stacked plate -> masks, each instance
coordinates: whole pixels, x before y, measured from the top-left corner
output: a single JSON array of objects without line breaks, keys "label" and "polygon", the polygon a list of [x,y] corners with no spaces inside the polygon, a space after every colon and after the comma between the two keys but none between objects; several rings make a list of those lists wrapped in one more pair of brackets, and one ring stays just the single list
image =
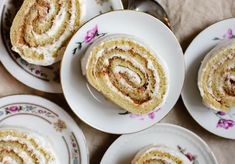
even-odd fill
[{"label": "stacked plate", "polygon": [[[189,47],[184,57],[181,47],[171,30],[159,20],[149,14],[123,9],[121,0],[88,0],[54,1],[41,0],[35,2],[29,0],[21,1],[1,1],[1,19],[0,58],[3,65],[16,79],[32,88],[49,93],[63,93],[67,102],[77,117],[89,125],[103,132],[123,135],[112,144],[105,154],[101,162],[102,164],[117,163],[140,163],[149,162],[188,163],[217,164],[216,158],[206,143],[198,136],[190,131],[178,126],[169,124],[155,124],[167,115],[176,103],[183,87],[182,95],[185,105],[192,116],[200,125],[215,134],[226,138],[235,139],[234,127],[234,107],[227,113],[210,109],[203,105],[197,85],[197,77],[198,69],[203,58],[220,40],[234,38],[231,28],[235,23],[234,19],[223,21],[208,28],[196,37]],[[72,118],[57,105],[40,97],[25,95],[16,95],[0,98],[0,162],[39,161],[43,163],[89,163],[88,151],[84,135]]]}]

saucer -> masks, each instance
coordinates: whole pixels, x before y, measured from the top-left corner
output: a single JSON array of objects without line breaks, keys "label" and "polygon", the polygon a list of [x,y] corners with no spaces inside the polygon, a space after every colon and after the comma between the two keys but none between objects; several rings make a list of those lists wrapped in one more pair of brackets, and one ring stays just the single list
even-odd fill
[{"label": "saucer", "polygon": [[[44,92],[57,93],[62,93],[60,81],[60,62],[59,62],[47,67],[39,66],[28,63],[24,60],[16,53],[11,50],[12,45],[10,39],[10,28],[13,20],[23,1],[21,0],[2,0],[0,3],[1,22],[0,44],[0,59],[3,65],[9,72],[13,76],[18,80],[26,85],[30,87]],[[83,15],[82,23],[86,22],[93,17],[100,14],[110,11],[110,10],[123,9],[121,0],[86,0],[82,6],[87,13]]]},{"label": "saucer", "polygon": [[197,79],[198,71],[202,61],[206,54],[220,42],[224,40],[224,39],[228,39],[235,38],[235,36],[233,33],[235,30],[235,20],[233,17],[232,19],[228,19],[214,24],[202,31],[192,42],[189,46],[185,53],[186,71],[186,77],[184,86],[182,92],[182,98],[185,105],[187,109],[193,118],[203,127],[207,130],[214,134],[222,137],[231,139],[235,139],[235,107],[230,112],[226,113],[220,112],[210,109],[203,105],[199,90],[197,86]]},{"label": "saucer", "polygon": [[213,153],[209,147],[202,139],[192,132],[182,127],[170,124],[163,124],[161,123],[141,132],[133,134],[123,135],[116,140],[109,148],[104,155],[101,161],[101,164],[109,164],[130,163],[137,153],[144,148],[151,145],[162,145],[173,148],[177,150],[187,157],[192,163],[197,164],[218,164],[218,163]]},{"label": "saucer", "polygon": [[61,108],[57,105],[43,98],[35,96],[27,95],[15,95],[6,97],[0,99],[0,127],[17,127],[34,131],[39,133],[48,138],[51,142],[52,147],[60,163],[67,164],[89,164],[88,150],[83,132],[81,130],[72,118]]}]

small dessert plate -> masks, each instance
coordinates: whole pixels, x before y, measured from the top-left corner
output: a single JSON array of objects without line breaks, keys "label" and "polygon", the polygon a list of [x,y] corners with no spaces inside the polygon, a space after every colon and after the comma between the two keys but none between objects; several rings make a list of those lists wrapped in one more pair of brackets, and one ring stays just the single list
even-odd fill
[{"label": "small dessert plate", "polygon": [[192,163],[197,164],[218,164],[218,163],[213,153],[209,147],[202,139],[192,132],[186,129],[179,126],[168,124],[163,124],[161,123],[141,132],[133,134],[123,135],[116,140],[109,148],[104,155],[101,161],[101,164],[106,164],[113,163],[111,164],[127,163],[131,163],[132,159],[134,159],[135,155],[142,149],[151,145],[155,145],[166,146],[176,149],[187,157]]},{"label": "small dessert plate", "polygon": [[182,98],[185,105],[187,109],[193,118],[203,127],[207,130],[214,134],[222,137],[231,139],[235,139],[235,107],[228,113],[220,112],[210,109],[203,105],[199,90],[197,86],[197,81],[198,73],[199,67],[200,69],[201,62],[207,53],[213,48],[221,41],[225,39],[230,39],[235,38],[235,34],[232,33],[235,31],[235,20],[233,17],[232,19],[228,19],[217,23],[210,26],[200,33],[192,42],[188,48],[185,53],[186,71],[186,77],[184,86],[182,92]]},{"label": "small dessert plate", "polygon": [[88,151],[83,133],[72,118],[61,108],[57,105],[43,98],[35,96],[25,95],[16,95],[14,96],[5,97],[0,99],[0,127],[18,127],[22,129],[32,130],[32,131],[43,135],[49,140],[56,155],[61,164],[75,164],[73,163],[82,164],[88,164],[89,162]]},{"label": "small dessert plate", "polygon": [[[1,29],[0,36],[0,59],[5,68],[18,80],[28,86],[35,89],[46,92],[55,93],[62,93],[59,74],[60,70],[60,62],[47,67],[39,66],[28,63],[24,60],[16,53],[11,50],[12,46],[10,40],[10,28],[13,20],[23,1],[24,0],[2,0],[0,3],[0,11],[1,15],[0,22]],[[82,7],[86,13],[82,17],[82,24],[95,16],[109,11],[119,9],[123,9],[122,0],[82,0]]]},{"label": "small dessert plate", "polygon": [[[184,79],[184,61],[181,47],[174,35],[162,22],[150,15],[144,13],[133,11],[123,10],[125,11],[115,11],[104,14],[91,20],[81,27],[71,40],[67,48],[62,62],[61,71],[61,80],[62,86],[67,102],[75,113],[86,123],[95,128],[108,133],[120,134],[137,132],[147,128],[159,121],[170,111],[175,104],[180,94]],[[134,36],[140,39],[153,50],[166,65],[168,67],[169,89],[165,104],[158,110],[147,115],[134,115],[126,112],[105,98],[93,88],[88,83],[86,79],[82,74],[81,69],[81,59],[87,47],[95,40],[109,34],[125,34]]]}]

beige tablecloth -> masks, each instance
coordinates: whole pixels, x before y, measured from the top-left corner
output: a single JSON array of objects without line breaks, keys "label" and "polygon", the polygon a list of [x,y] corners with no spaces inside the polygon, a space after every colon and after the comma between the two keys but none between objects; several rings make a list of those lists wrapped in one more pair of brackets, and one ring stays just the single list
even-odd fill
[{"label": "beige tablecloth", "polygon": [[[202,30],[208,26],[216,22],[230,17],[235,16],[235,0],[159,0],[168,13],[173,29],[173,31],[179,40],[184,50],[185,50],[194,37]],[[91,163],[94,164],[98,163],[106,150],[110,145],[118,136],[103,133],[90,127],[82,122],[75,116],[74,116],[64,99],[63,95],[49,94],[43,93],[32,89],[15,80],[6,70],[1,64],[0,66],[0,73],[1,77],[0,84],[0,97],[15,94],[33,94],[42,96],[55,102],[71,113],[84,132],[88,143],[90,154]],[[181,99],[180,99],[173,109],[161,122],[173,123],[187,128],[198,134],[200,136],[210,145],[220,164],[235,164],[235,141],[221,138],[214,135],[208,132],[198,125],[191,117],[184,106]]]}]

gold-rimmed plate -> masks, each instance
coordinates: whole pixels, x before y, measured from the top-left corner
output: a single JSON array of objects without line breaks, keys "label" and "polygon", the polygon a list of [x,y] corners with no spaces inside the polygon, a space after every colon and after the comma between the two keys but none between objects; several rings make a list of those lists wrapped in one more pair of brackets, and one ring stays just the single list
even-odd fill
[{"label": "gold-rimmed plate", "polygon": [[0,99],[0,127],[11,127],[23,129],[27,129],[37,133],[41,134],[46,137],[51,144],[53,150],[58,160],[62,164],[75,164],[73,163],[82,164],[88,164],[89,162],[88,151],[83,133],[72,118],[61,108],[57,105],[43,98],[35,96],[27,95],[16,95],[5,97]]}]

